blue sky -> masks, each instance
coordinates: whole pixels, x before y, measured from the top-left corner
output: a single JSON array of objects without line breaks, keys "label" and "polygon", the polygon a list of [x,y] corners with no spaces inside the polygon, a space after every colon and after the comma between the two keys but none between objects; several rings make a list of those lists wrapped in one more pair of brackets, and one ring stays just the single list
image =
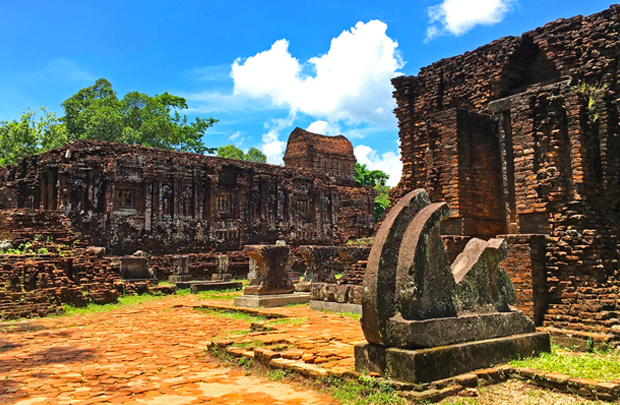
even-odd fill
[{"label": "blue sky", "polygon": [[400,171],[397,129],[389,79],[399,74],[416,75],[419,69],[440,59],[460,54],[502,37],[521,34],[559,18],[602,11],[611,5],[608,1],[590,0],[424,0],[416,2],[398,1],[226,1],[47,1],[32,0],[27,3],[4,1],[0,18],[0,121],[18,118],[24,110],[43,106],[62,115],[61,102],[82,88],[92,85],[96,79],[104,77],[110,81],[120,97],[132,90],[154,95],[166,91],[186,97],[190,107],[189,116],[213,117],[221,120],[209,132],[205,140],[208,146],[218,146],[233,142],[244,149],[254,146],[262,149],[272,163],[280,163],[288,135],[296,126],[327,134],[343,133],[352,141],[359,161],[391,174],[390,183],[396,184]]}]

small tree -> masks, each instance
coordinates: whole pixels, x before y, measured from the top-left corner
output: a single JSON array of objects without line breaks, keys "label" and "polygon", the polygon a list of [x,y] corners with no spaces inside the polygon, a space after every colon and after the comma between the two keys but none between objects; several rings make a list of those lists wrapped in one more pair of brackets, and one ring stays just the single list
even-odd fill
[{"label": "small tree", "polygon": [[64,145],[67,141],[67,133],[66,128],[55,115],[44,108],[40,108],[38,112],[34,110],[29,110],[22,115],[19,120],[5,121],[0,121],[0,166],[17,163],[22,157],[43,152],[56,147]]},{"label": "small tree", "polygon": [[234,145],[228,144],[217,149],[217,156],[219,157],[228,158],[246,161],[255,162],[266,163],[267,160],[265,155],[258,149],[254,147],[250,147],[248,153],[244,153],[241,149]]},{"label": "small tree", "polygon": [[382,171],[378,170],[369,170],[366,165],[363,165],[356,163],[354,176],[357,184],[360,187],[370,186],[378,192],[374,205],[374,218],[376,223],[390,205],[389,195],[388,194],[391,188],[385,184],[389,178],[389,175]]}]

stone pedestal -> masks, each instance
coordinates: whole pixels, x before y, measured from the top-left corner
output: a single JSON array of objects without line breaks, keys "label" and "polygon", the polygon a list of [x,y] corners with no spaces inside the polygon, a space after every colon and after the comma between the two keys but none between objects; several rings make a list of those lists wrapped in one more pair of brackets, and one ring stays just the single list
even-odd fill
[{"label": "stone pedestal", "polygon": [[255,270],[256,274],[256,278],[250,280],[250,285],[244,289],[244,295],[235,299],[234,303],[238,306],[252,307],[267,306],[280,306],[284,305],[308,302],[310,297],[310,293],[298,294],[294,294],[295,288],[286,271],[286,265],[289,253],[289,247],[281,245],[249,245],[244,247],[244,251],[248,252],[250,259],[250,268]]},{"label": "stone pedestal", "polygon": [[244,247],[244,251],[248,252],[251,261],[255,262],[249,267],[257,269],[257,277],[250,281],[250,285],[244,289],[244,295],[262,295],[285,294],[294,293],[295,287],[289,278],[285,268],[289,253],[289,246],[267,245],[249,245]]},{"label": "stone pedestal", "polygon": [[[176,284],[185,282],[189,281],[193,278],[189,273],[189,256],[185,255],[182,255],[174,257],[173,262],[173,266],[172,275],[169,276],[169,282],[176,285]],[[178,284],[176,288],[179,288]]]},{"label": "stone pedestal", "polygon": [[508,362],[510,360],[535,356],[541,353],[550,351],[550,342],[549,333],[536,333],[514,335],[498,338],[430,348],[414,350],[401,349],[369,344],[355,346],[356,369],[379,373],[383,376],[388,376],[393,379],[413,383],[424,383],[444,379],[474,370]]}]

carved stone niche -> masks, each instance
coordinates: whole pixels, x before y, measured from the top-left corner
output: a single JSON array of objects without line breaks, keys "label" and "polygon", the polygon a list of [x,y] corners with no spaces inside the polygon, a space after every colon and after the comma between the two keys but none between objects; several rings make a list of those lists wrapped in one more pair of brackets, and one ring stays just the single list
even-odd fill
[{"label": "carved stone niche", "polygon": [[447,203],[432,203],[424,189],[418,189],[406,195],[391,210],[376,235],[364,279],[362,300],[363,314],[361,321],[364,334],[369,343],[355,347],[356,369],[388,374],[394,379],[417,383],[439,380],[473,370],[503,363],[512,358],[526,357],[550,350],[549,334],[536,332],[533,323],[520,311],[513,308],[515,294],[511,281],[499,264],[507,255],[507,244],[499,238],[486,241],[473,238],[451,266],[439,233],[439,223],[450,215]]}]

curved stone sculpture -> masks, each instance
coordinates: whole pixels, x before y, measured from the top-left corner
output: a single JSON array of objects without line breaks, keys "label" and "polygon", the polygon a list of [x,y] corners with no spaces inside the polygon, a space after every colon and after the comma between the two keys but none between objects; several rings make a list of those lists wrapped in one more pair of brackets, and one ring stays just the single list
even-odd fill
[{"label": "curved stone sculpture", "polygon": [[362,328],[369,343],[388,347],[409,348],[424,348],[531,332],[535,330],[534,325],[519,311],[513,310],[510,306],[514,301],[514,292],[509,278],[498,264],[506,257],[507,249],[505,242],[496,238],[487,242],[474,238],[457,258],[452,268],[439,233],[439,222],[449,216],[449,209],[446,203],[432,203],[424,189],[418,189],[406,195],[393,207],[376,235],[364,279]]},{"label": "curved stone sculpture", "polygon": [[536,332],[534,325],[522,312],[511,308],[515,298],[511,280],[498,264],[507,256],[507,244],[501,239],[482,240],[472,239],[451,266],[439,233],[439,223],[450,214],[446,203],[431,203],[425,191],[420,189],[407,194],[393,207],[376,235],[365,275],[362,296],[363,315],[361,321],[363,330],[369,344],[355,345],[356,370],[376,372],[400,380],[417,383],[438,380],[519,357],[525,357],[550,350],[549,334]]}]

